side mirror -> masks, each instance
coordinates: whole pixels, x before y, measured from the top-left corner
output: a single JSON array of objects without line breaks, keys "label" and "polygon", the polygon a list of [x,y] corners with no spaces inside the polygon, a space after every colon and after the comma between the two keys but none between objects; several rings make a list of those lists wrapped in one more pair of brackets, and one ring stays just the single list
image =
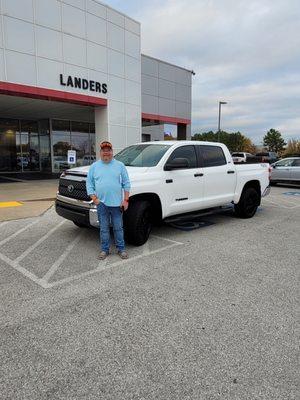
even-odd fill
[{"label": "side mirror", "polygon": [[165,172],[166,171],[169,171],[179,169],[185,169],[189,168],[189,163],[187,159],[185,158],[176,158],[170,162],[167,162],[164,167]]}]

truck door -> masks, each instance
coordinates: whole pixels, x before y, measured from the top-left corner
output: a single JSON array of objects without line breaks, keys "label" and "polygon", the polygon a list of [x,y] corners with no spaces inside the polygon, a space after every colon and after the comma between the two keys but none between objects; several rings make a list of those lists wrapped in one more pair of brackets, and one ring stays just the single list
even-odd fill
[{"label": "truck door", "polygon": [[188,168],[171,170],[172,171],[164,171],[164,181],[166,186],[165,195],[165,200],[168,210],[169,210],[168,215],[173,215],[196,210],[200,208],[203,196],[204,185],[203,180],[203,169],[197,165],[199,165],[194,145],[186,145],[174,149],[166,163],[179,158],[188,160]]},{"label": "truck door", "polygon": [[274,167],[272,171],[272,180],[290,180],[291,178],[291,174],[293,159],[287,159],[283,160],[276,162]]},{"label": "truck door", "polygon": [[207,207],[211,207],[223,205],[229,203],[233,200],[236,186],[236,169],[233,163],[228,163],[222,148],[221,146],[207,145],[199,145],[203,164],[204,182],[204,195],[203,204]]},{"label": "truck door", "polygon": [[294,159],[292,165],[291,170],[291,174],[290,178],[291,180],[300,182],[300,159]]}]

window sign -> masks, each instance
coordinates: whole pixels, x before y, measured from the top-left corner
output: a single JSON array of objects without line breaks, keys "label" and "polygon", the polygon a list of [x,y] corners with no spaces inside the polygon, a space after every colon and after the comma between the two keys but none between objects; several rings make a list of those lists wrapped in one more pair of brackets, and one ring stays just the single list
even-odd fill
[{"label": "window sign", "polygon": [[76,164],[76,151],[74,150],[68,150],[68,155],[67,153],[68,160],[68,164]]}]

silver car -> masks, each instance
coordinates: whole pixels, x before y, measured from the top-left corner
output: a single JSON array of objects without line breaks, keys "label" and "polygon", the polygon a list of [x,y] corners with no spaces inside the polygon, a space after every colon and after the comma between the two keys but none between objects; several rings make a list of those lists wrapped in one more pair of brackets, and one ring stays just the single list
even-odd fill
[{"label": "silver car", "polygon": [[292,157],[290,158],[286,158],[276,162],[276,163],[272,164],[271,178],[270,179],[271,184],[282,183],[286,182],[293,183],[300,183],[300,157]]}]

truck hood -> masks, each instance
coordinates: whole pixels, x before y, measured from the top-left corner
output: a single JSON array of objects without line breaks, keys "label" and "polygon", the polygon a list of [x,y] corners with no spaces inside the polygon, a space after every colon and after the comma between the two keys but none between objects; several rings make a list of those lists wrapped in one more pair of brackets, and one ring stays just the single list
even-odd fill
[{"label": "truck hood", "polygon": [[[126,168],[131,179],[145,173],[146,172],[147,172],[149,168],[147,167],[132,167],[128,166]],[[78,167],[70,169],[66,171],[66,174],[71,173],[75,173],[87,175],[87,174],[89,170],[90,166],[84,166],[82,167]]]}]

